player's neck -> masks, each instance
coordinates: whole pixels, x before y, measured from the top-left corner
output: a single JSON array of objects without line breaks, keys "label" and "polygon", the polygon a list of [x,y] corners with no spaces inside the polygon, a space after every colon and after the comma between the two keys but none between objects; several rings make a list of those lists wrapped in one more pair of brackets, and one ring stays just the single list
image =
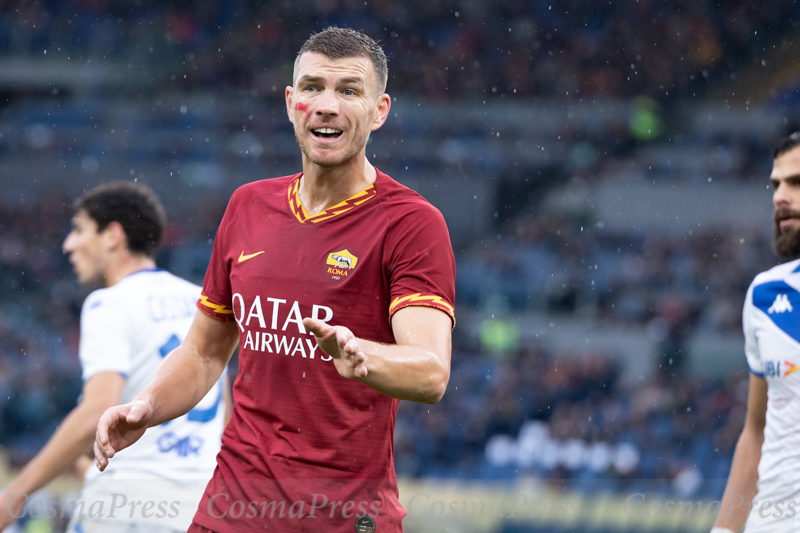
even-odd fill
[{"label": "player's neck", "polygon": [[153,258],[143,255],[136,255],[125,252],[110,261],[106,270],[105,281],[105,287],[111,287],[129,275],[139,271],[156,268],[156,264]]},{"label": "player's neck", "polygon": [[377,177],[377,172],[364,156],[356,159],[350,164],[344,165],[333,168],[321,166],[305,161],[299,189],[300,200],[308,213],[314,215],[332,207],[344,201],[372,185]]}]

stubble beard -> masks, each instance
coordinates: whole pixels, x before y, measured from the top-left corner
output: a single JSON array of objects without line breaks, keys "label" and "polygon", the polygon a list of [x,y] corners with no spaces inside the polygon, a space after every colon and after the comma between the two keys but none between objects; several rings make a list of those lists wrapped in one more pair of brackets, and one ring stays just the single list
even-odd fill
[{"label": "stubble beard", "polygon": [[355,158],[365,147],[368,139],[368,135],[363,139],[357,139],[350,145],[348,150],[340,157],[334,159],[326,158],[321,158],[314,155],[307,142],[307,138],[295,129],[296,141],[305,159],[309,161],[313,164],[325,168],[334,167],[339,166]]},{"label": "stubble beard", "polygon": [[776,222],[774,227],[773,248],[776,254],[783,259],[794,259],[800,257],[800,229],[789,228],[783,231],[779,224]]}]

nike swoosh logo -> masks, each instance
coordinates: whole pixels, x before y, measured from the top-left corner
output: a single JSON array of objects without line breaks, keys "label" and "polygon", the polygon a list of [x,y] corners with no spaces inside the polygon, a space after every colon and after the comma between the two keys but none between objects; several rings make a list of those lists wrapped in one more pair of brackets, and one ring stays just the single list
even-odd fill
[{"label": "nike swoosh logo", "polygon": [[246,261],[261,254],[265,253],[265,251],[261,251],[251,254],[245,255],[243,250],[238,259],[239,264],[240,263]]}]

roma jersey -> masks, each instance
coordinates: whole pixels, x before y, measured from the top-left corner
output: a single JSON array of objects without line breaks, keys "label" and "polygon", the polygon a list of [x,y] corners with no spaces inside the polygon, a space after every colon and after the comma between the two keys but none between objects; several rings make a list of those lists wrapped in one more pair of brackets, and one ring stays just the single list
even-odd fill
[{"label": "roma jersey", "polygon": [[440,213],[420,196],[379,171],[374,184],[334,207],[311,217],[298,199],[300,174],[248,184],[235,191],[219,228],[198,308],[216,319],[235,321],[240,335],[240,368],[234,387],[234,411],[224,434],[216,469],[194,521],[218,533],[260,531],[354,531],[359,519],[359,531],[401,532],[405,512],[399,502],[393,459],[393,435],[398,402],[357,381],[340,377],[329,355],[319,349],[312,334],[303,328],[303,316],[350,328],[357,337],[394,345],[391,321],[393,313],[407,306],[430,306],[453,317],[455,265],[446,225]]},{"label": "roma jersey", "polygon": [[786,533],[800,530],[800,425],[800,291],[800,259],[773,268],[758,275],[750,286],[744,306],[743,317],[746,356],[751,372],[767,380],[768,401],[761,457],[758,468],[758,492],[745,528],[746,533]]}]

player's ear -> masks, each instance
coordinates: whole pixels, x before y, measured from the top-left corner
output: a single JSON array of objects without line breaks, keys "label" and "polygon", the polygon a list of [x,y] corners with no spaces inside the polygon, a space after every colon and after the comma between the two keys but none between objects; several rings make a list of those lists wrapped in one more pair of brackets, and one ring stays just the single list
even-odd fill
[{"label": "player's ear", "polygon": [[293,98],[294,88],[291,86],[287,86],[285,90],[285,97],[287,114],[291,123],[293,123],[293,112],[292,114],[293,106]]},{"label": "player's ear", "polygon": [[127,248],[127,235],[122,225],[116,221],[111,221],[103,231],[102,234],[103,241],[109,251],[120,247]]},{"label": "player's ear", "polygon": [[378,97],[376,115],[370,130],[374,131],[378,129],[384,124],[388,117],[391,106],[391,99],[389,95],[384,93]]}]

